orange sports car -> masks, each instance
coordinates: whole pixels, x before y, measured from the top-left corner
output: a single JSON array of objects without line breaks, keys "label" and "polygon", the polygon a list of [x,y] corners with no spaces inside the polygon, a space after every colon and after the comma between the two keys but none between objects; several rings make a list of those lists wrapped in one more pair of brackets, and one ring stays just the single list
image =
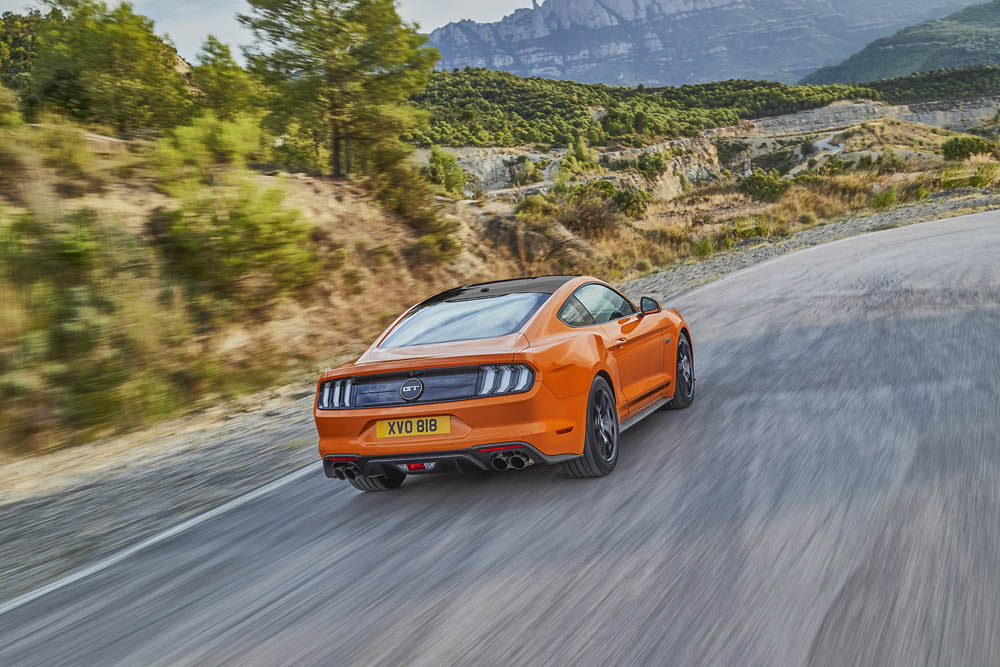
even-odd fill
[{"label": "orange sports car", "polygon": [[664,310],[653,298],[643,297],[638,307],[610,285],[591,277],[548,276],[479,284],[452,289],[417,304],[396,320],[356,362],[322,374],[318,387],[314,413],[320,440],[319,449],[327,476],[348,481],[360,491],[381,491],[398,488],[408,475],[468,470],[521,470],[536,464],[562,464],[570,476],[584,478],[611,474],[618,462],[620,433],[661,407],[687,408],[694,400],[695,384],[692,341],[687,324],[676,310]]}]

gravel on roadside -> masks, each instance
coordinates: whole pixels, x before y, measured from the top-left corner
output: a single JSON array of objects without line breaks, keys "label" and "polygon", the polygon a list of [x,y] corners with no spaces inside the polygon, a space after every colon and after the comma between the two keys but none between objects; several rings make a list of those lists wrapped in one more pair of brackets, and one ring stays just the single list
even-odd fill
[{"label": "gravel on roadside", "polygon": [[[129,436],[132,440],[145,442],[111,457],[112,463],[69,476],[63,469],[59,481],[37,485],[38,492],[0,493],[0,601],[5,600],[250,491],[318,459],[311,413],[313,387],[310,381],[270,393],[268,400],[246,402],[240,412],[229,405],[216,409],[216,420],[176,420],[145,433]],[[1000,194],[978,191],[962,191],[873,215],[832,221],[784,238],[716,254],[706,259],[646,276],[621,286],[629,296],[653,295],[663,300],[720,277],[789,252],[853,235],[979,210],[1000,208]],[[46,474],[41,465],[70,466],[91,454],[98,456],[97,445],[46,456],[21,467],[22,477]]]},{"label": "gravel on roadside", "polygon": [[1000,208],[1000,195],[973,189],[964,189],[936,195],[923,202],[902,206],[876,214],[844,218],[826,222],[785,238],[771,240],[761,239],[699,261],[660,271],[626,283],[621,287],[628,297],[652,296],[664,299],[717,279],[725,275],[769,260],[787,253],[855,235],[931,220],[939,219],[982,210]]}]

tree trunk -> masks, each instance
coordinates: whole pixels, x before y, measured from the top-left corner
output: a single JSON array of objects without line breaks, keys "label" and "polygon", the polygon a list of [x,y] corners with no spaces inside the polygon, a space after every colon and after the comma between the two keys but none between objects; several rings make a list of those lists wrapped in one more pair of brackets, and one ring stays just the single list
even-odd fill
[{"label": "tree trunk", "polygon": [[349,175],[351,171],[350,141],[350,134],[345,134],[343,139],[344,161],[345,175]]},{"label": "tree trunk", "polygon": [[331,122],[331,157],[332,175],[338,178],[344,176],[341,160],[341,130],[339,122],[334,118]]}]

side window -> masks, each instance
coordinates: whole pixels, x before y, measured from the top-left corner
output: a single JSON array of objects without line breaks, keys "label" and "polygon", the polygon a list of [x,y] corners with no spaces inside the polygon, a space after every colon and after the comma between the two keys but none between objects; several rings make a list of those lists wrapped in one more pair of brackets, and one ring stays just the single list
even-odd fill
[{"label": "side window", "polygon": [[634,306],[620,295],[607,287],[599,284],[591,284],[580,288],[574,295],[593,317],[597,323],[604,323],[632,315],[636,312]]},{"label": "side window", "polygon": [[596,321],[587,309],[579,302],[575,296],[570,296],[558,313],[558,318],[568,325],[576,327],[581,326],[595,325]]}]

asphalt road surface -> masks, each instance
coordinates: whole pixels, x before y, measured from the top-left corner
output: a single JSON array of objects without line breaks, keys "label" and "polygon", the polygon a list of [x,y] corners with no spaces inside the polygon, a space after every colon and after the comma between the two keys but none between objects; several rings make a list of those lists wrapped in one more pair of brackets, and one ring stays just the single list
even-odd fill
[{"label": "asphalt road surface", "polygon": [[752,665],[1000,665],[1000,214],[989,213],[873,234],[785,256],[671,300],[690,320],[695,338],[699,398],[689,411],[659,413],[625,435],[621,464],[611,478],[572,481],[553,468],[501,474],[410,479],[397,494],[365,495],[322,477],[319,470],[0,617],[0,665]]}]

